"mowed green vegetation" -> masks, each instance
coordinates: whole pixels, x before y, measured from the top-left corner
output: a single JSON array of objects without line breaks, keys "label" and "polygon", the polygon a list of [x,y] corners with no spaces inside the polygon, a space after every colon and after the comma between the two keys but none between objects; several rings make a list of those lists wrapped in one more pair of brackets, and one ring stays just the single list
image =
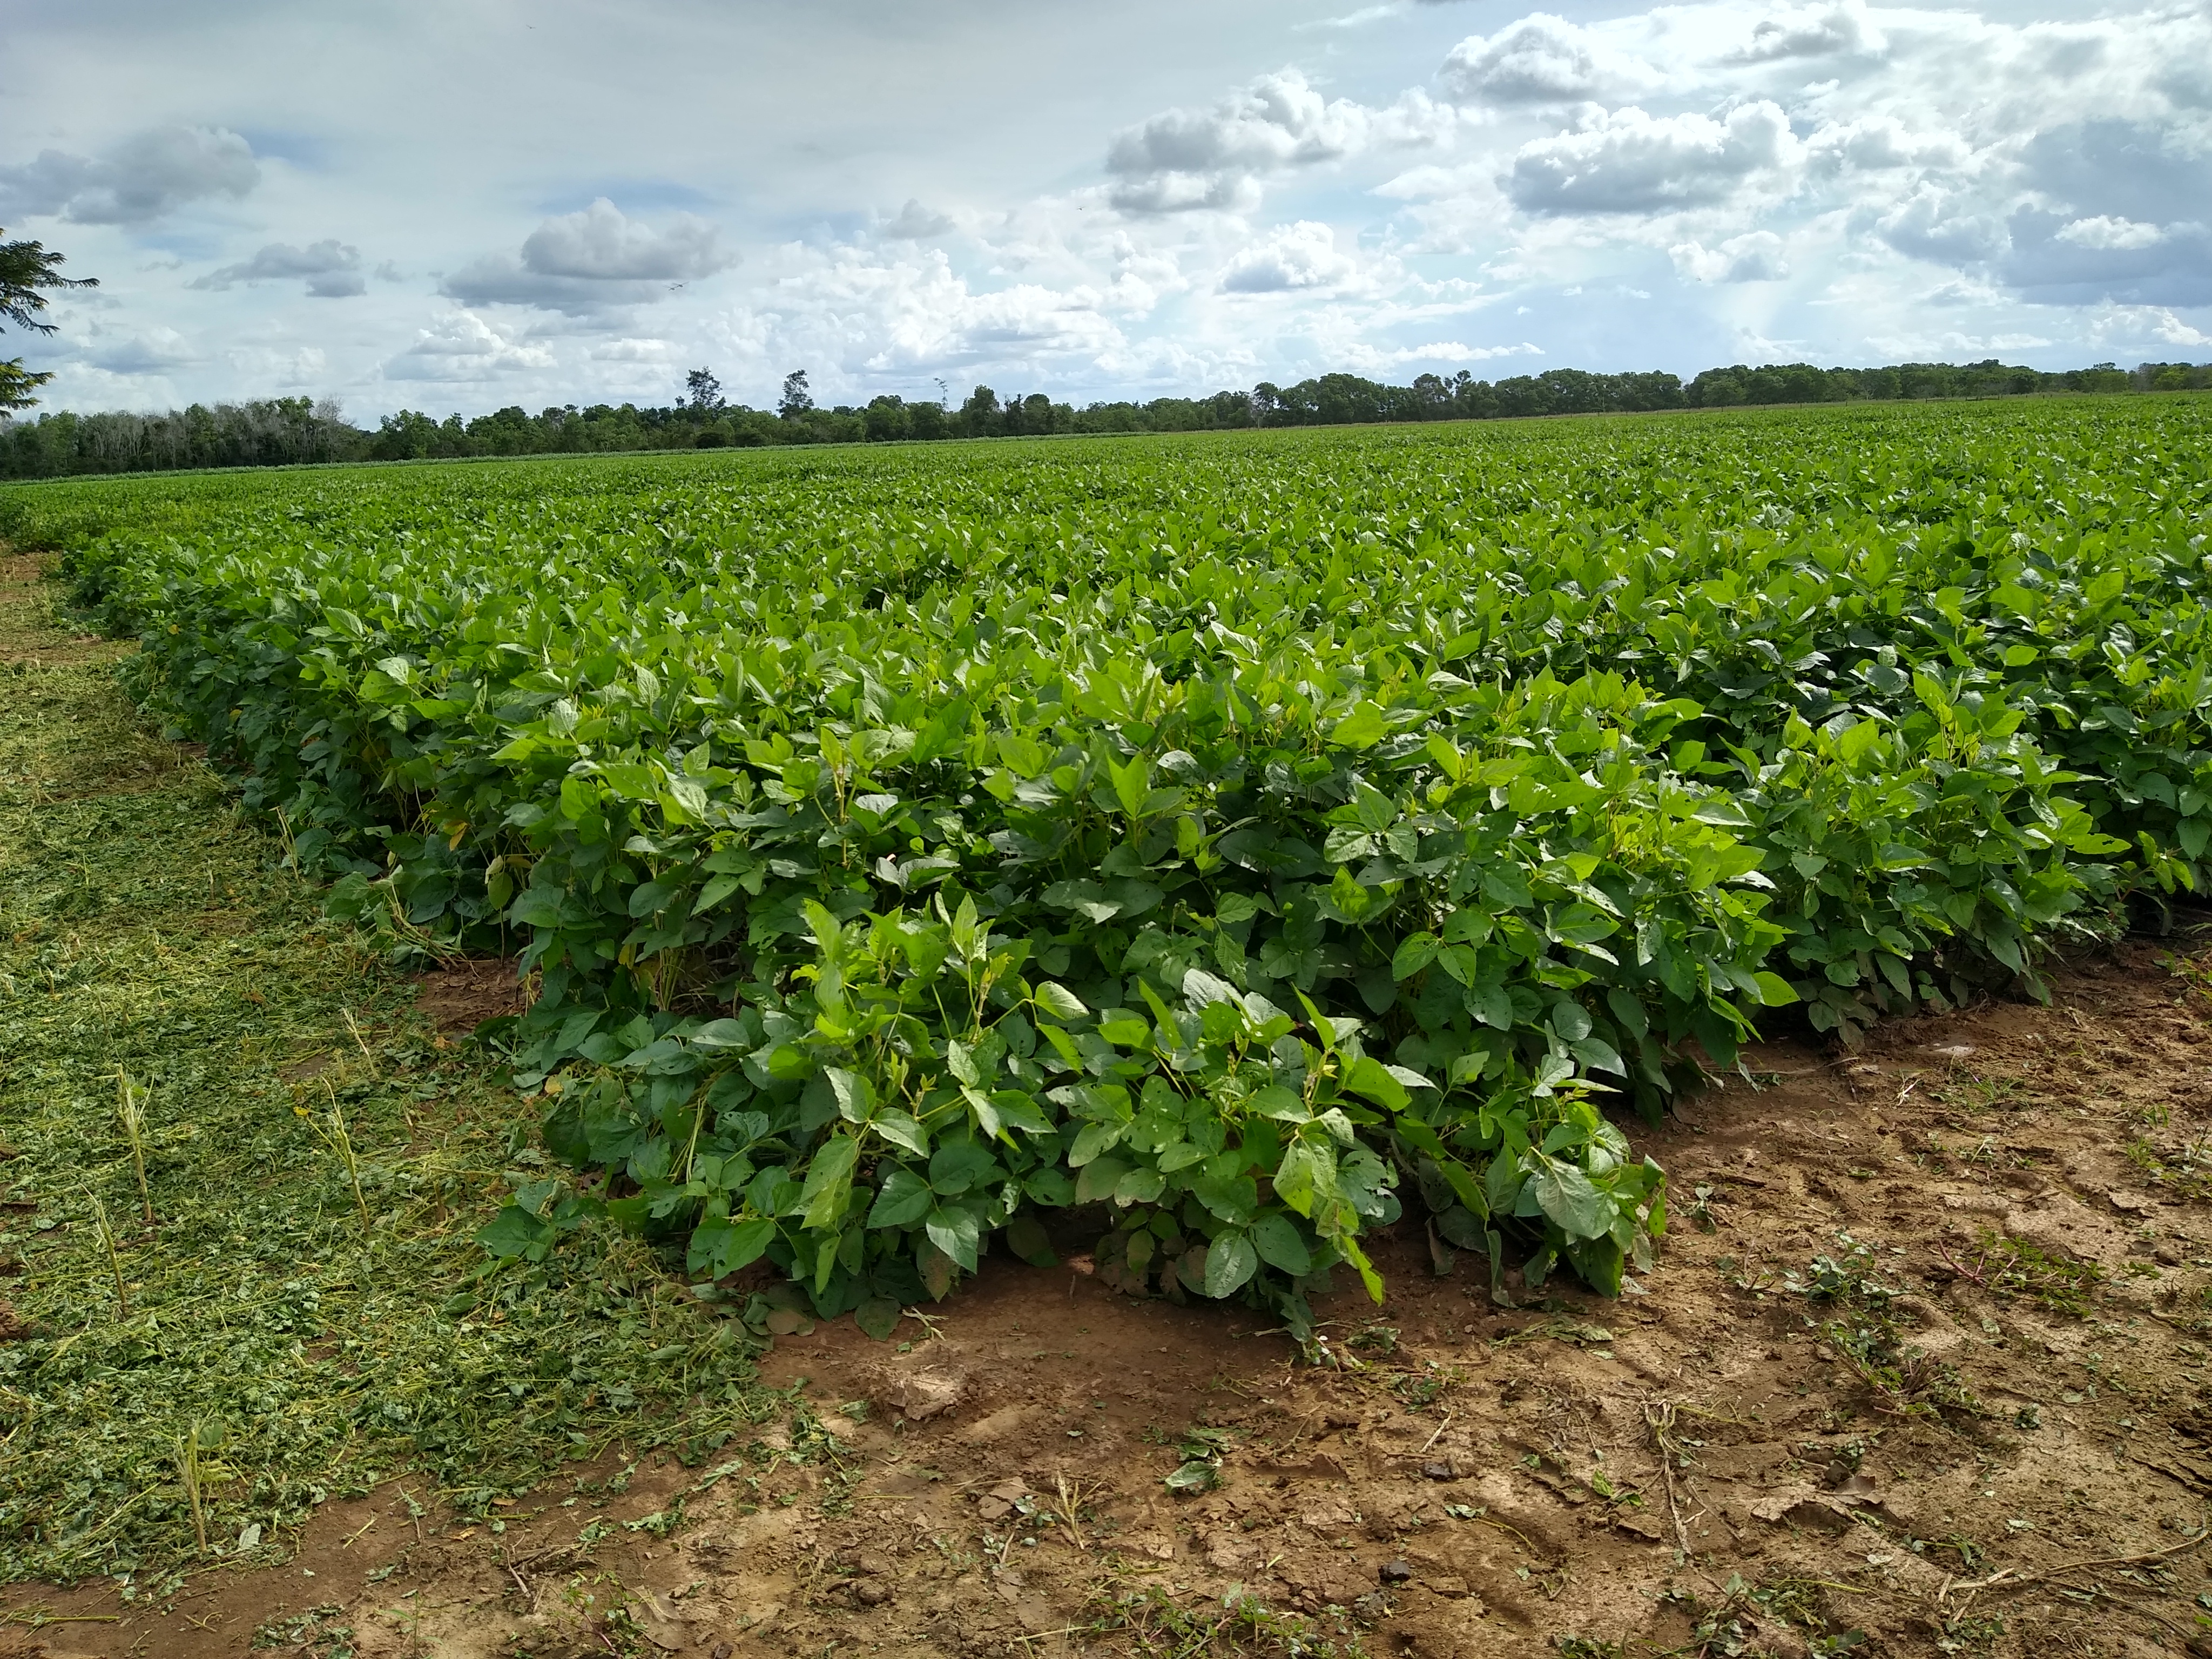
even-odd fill
[{"label": "mowed green vegetation", "polygon": [[752,1341],[661,1273],[640,1243],[601,1227],[551,1263],[488,1279],[471,1237],[544,1162],[526,1103],[411,1013],[412,987],[377,963],[351,927],[326,921],[317,893],[282,865],[282,840],[239,819],[234,797],[207,768],[144,730],[113,680],[115,651],[74,645],[33,586],[0,580],[0,1582],[113,1573],[135,1594],[164,1595],[195,1561],[283,1559],[314,1504],[401,1470],[420,1503],[471,1514],[617,1438],[705,1453],[780,1403],[751,1381]]},{"label": "mowed green vegetation", "polygon": [[1765,1010],[1797,1005],[1825,1031],[1996,985],[2036,987],[2039,957],[2203,881],[2212,813],[2206,609],[2212,408],[2161,398],[380,471],[33,488],[0,495],[0,528],[68,549],[85,599],[145,642],[133,686],[280,820],[301,864],[337,872],[339,911],[381,918],[394,944],[520,951],[536,999],[503,1037],[567,1175],[526,1184],[484,1239],[502,1259],[537,1262],[601,1214],[659,1243],[703,1284],[767,1257],[830,1315],[886,1330],[902,1304],[945,1291],[991,1244],[1044,1260],[1054,1211],[1106,1206],[1101,1269],[1133,1290],[1264,1298],[1307,1334],[1307,1291],[1339,1265],[1377,1285],[1359,1238],[1417,1197],[1445,1243],[1613,1291],[1664,1229],[1664,1181],[1607,1115],[1656,1111],[1699,1065],[1726,1066]]}]

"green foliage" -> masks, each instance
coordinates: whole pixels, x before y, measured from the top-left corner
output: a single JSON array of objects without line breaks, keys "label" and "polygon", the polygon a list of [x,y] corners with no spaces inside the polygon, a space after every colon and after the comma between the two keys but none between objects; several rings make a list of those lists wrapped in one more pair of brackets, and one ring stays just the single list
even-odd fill
[{"label": "green foliage", "polygon": [[[36,334],[52,335],[56,326],[42,319],[48,302],[45,289],[66,290],[98,286],[97,278],[70,279],[59,275],[66,257],[36,240],[0,241],[0,328],[9,325]],[[6,423],[6,411],[27,408],[35,403],[34,390],[53,379],[53,373],[27,370],[19,358],[0,361],[0,425]]]},{"label": "green foliage", "polygon": [[485,1243],[526,1262],[600,1215],[682,1249],[702,1280],[770,1261],[827,1316],[943,1295],[989,1245],[1048,1260],[1042,1211],[1106,1206],[1100,1268],[1127,1288],[1268,1301],[1306,1338],[1305,1291],[1340,1264],[1380,1291],[1358,1240],[1417,1191],[1443,1239],[1540,1283],[1558,1264],[1610,1292],[1664,1229],[1664,1178],[1597,1109],[1607,1099],[1651,1115],[1696,1063],[1729,1064],[1765,1009],[1795,1005],[1846,1038],[1881,1011],[2036,979],[2037,954],[2068,935],[2109,931],[2130,896],[2195,890],[2212,832],[2203,410],[2181,399],[1984,409],[1192,441],[402,472],[165,492],[48,488],[0,501],[0,517],[70,545],[84,596],[145,641],[137,688],[283,817],[302,864],[340,874],[333,907],[381,923],[396,949],[519,948],[539,994],[504,1036],[526,1087],[549,1087],[548,1146],[604,1183],[520,1194]]}]

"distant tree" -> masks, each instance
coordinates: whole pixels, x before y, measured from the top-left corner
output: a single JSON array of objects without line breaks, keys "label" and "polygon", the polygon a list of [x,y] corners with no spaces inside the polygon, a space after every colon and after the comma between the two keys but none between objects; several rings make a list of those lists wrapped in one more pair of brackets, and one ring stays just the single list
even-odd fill
[{"label": "distant tree", "polygon": [[969,437],[999,436],[1004,428],[998,397],[994,388],[978,385],[958,412],[962,428]]},{"label": "distant tree", "polygon": [[922,400],[905,406],[909,436],[918,440],[939,440],[948,435],[947,416],[941,403]]},{"label": "distant tree", "polygon": [[911,418],[902,399],[895,395],[883,395],[872,399],[864,414],[864,425],[866,437],[872,441],[890,441],[908,437],[911,430]]},{"label": "distant tree", "polygon": [[815,406],[809,386],[807,371],[800,369],[787,374],[783,381],[777,414],[785,420],[794,420],[811,411]]},{"label": "distant tree", "polygon": [[720,381],[709,368],[704,367],[690,370],[686,375],[688,408],[702,416],[717,412],[726,406]]},{"label": "distant tree", "polygon": [[[56,328],[39,317],[49,302],[42,290],[82,289],[97,286],[97,279],[70,279],[58,273],[65,256],[46,249],[38,240],[0,241],[0,317],[25,331],[51,336]],[[52,373],[27,371],[20,358],[0,361],[0,410],[29,408],[36,400],[32,392],[54,378]]]}]

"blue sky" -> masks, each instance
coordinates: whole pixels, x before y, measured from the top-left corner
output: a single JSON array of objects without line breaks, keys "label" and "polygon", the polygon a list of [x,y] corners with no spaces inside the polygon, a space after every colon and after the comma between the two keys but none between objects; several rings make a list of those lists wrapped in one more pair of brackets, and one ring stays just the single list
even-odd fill
[{"label": "blue sky", "polygon": [[1562,366],[1613,370],[1800,358],[1835,364],[1996,356],[2043,367],[2212,356],[2212,8],[2019,4],[1937,10],[1746,0],[1645,8],[1554,0],[1541,12],[1490,0],[1120,0],[1111,8],[1009,0],[635,0],[618,10],[576,0],[357,0],[343,11],[249,0],[71,0],[0,24],[0,226],[60,248],[100,289],[57,301],[58,337],[0,343],[57,374],[48,407],[136,408],[280,393],[339,398],[351,416],[675,398],[687,367],[714,367],[733,398],[766,405],[786,370],[808,368],[820,401],[1041,391],[1077,401],[1286,381],[1339,368],[1401,380],[1428,369],[1494,377]]}]

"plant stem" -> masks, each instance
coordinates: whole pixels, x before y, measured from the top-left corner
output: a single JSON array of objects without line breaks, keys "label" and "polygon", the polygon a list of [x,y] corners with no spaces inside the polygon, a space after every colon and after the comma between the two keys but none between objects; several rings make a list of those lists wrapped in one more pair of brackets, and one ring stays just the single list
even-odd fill
[{"label": "plant stem", "polygon": [[126,1073],[118,1071],[119,1117],[131,1152],[145,1224],[150,1231],[155,1225],[145,1167],[143,1097],[133,1086]]},{"label": "plant stem", "polygon": [[91,1195],[91,1201],[97,1226],[107,1254],[118,1296],[118,1311],[117,1316],[118,1322],[130,1317],[131,1312],[126,1285],[120,1262],[118,1243],[104,1205],[96,1195]]},{"label": "plant stem", "polygon": [[360,1178],[358,1160],[333,1090],[325,1078],[325,1088],[331,1100],[329,1120],[331,1127],[326,1138],[344,1164],[356,1200],[364,1231],[370,1226],[370,1216]]},{"label": "plant stem", "polygon": [[381,1080],[374,1055],[368,1045],[362,1030],[350,1008],[342,1008],[341,1012],[345,1024],[368,1065],[372,1079]]},{"label": "plant stem", "polygon": [[202,1501],[199,1455],[199,1424],[195,1420],[186,1436],[177,1443],[176,1460],[191,1512],[198,1551],[204,1556],[208,1548],[205,1516]]}]

